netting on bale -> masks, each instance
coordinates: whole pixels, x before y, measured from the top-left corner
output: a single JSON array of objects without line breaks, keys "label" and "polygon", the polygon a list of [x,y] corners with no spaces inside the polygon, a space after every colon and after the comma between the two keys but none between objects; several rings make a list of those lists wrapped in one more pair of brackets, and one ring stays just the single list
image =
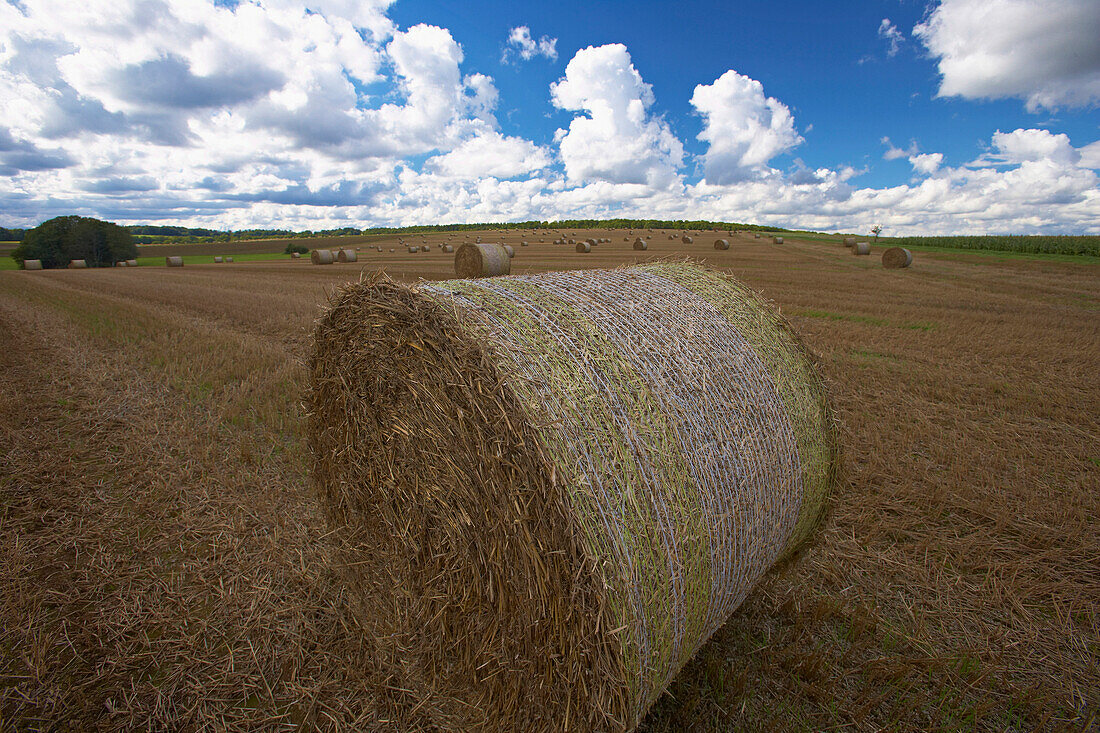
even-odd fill
[{"label": "netting on bale", "polygon": [[835,433],[821,380],[807,353],[773,307],[731,277],[687,263],[658,263],[630,268],[402,285],[378,275],[338,291],[316,330],[307,407],[314,480],[334,524],[348,535],[350,581],[404,695],[412,693],[433,726],[446,730],[631,730],[692,655],[733,612],[766,569],[801,545],[816,524],[835,473]]}]

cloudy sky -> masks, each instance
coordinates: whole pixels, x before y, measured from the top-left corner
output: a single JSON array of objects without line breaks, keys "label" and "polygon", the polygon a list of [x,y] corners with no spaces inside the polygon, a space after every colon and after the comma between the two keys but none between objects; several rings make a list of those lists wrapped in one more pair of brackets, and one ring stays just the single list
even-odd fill
[{"label": "cloudy sky", "polygon": [[479,0],[0,0],[0,226],[28,226],[60,214],[79,213],[126,223],[170,223],[217,228],[322,228],[615,216],[727,220],[858,233],[880,223],[887,234],[990,233],[1100,233],[1100,1],[1088,0],[902,0],[837,4],[806,0],[555,3]]}]

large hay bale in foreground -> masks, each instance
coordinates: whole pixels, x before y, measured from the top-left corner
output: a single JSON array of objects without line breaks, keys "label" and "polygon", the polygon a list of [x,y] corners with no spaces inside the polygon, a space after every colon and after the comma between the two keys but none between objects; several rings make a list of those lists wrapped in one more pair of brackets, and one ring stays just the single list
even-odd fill
[{"label": "large hay bale in foreground", "polygon": [[726,239],[717,239],[714,243],[714,250],[728,250],[730,247],[730,242]]},{"label": "large hay bale in foreground", "polygon": [[83,269],[87,268],[87,264],[85,259],[72,259],[68,265],[68,268],[73,269]]},{"label": "large hay bale in foreground", "polygon": [[312,264],[317,265],[323,265],[332,264],[335,259],[331,250],[325,249],[314,249],[310,254]]},{"label": "large hay bale in foreground", "polygon": [[895,269],[908,268],[912,263],[913,259],[911,251],[905,248],[899,247],[893,247],[884,251],[882,258],[882,263],[885,268]]},{"label": "large hay bale in foreground", "polygon": [[337,256],[337,261],[341,263],[352,263],[357,262],[357,251],[350,249],[339,249]]},{"label": "large hay bale in foreground", "polygon": [[184,265],[183,256],[166,256],[165,261],[166,267],[183,267]]},{"label": "large hay bale in foreground", "polygon": [[867,242],[857,242],[853,249],[853,254],[858,255],[870,255],[870,244]]},{"label": "large hay bale in foreground", "polygon": [[457,251],[455,257],[455,272],[459,277],[466,278],[495,277],[509,274],[511,265],[511,257],[503,246],[493,243],[481,243],[479,244],[464,244]]},{"label": "large hay bale in foreground", "polygon": [[23,261],[23,269],[28,270],[42,270],[43,267],[41,259],[27,259]]},{"label": "large hay bale in foreground", "polygon": [[405,285],[377,276],[339,291],[317,327],[307,402],[314,481],[346,554],[347,580],[365,625],[394,674],[394,696],[408,695],[442,730],[631,730],[691,656],[730,615],[765,571],[804,542],[818,518],[834,475],[835,437],[821,380],[801,344],[771,306],[730,277],[681,262],[630,268]]}]

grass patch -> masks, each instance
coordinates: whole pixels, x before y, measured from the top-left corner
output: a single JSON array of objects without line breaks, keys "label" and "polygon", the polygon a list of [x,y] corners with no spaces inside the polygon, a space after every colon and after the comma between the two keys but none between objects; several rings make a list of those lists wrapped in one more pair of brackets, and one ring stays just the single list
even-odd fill
[{"label": "grass patch", "polygon": [[[234,259],[234,263],[223,263],[228,267],[242,262],[280,260],[291,260],[290,255],[279,253],[254,253],[250,254],[231,254]],[[183,255],[184,264],[214,264],[214,255]],[[161,256],[137,257],[138,266],[165,266],[165,258]]]},{"label": "grass patch", "polygon": [[793,309],[792,314],[796,316],[828,319],[833,320],[863,323],[879,326],[902,328],[912,330],[929,331],[936,328],[937,324],[930,322],[893,322],[886,319],[853,314],[849,314],[813,309]]}]

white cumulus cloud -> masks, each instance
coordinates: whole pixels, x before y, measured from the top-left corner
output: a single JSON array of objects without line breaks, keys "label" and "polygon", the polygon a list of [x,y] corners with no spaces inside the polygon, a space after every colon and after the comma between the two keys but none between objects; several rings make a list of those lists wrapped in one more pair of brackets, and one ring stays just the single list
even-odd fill
[{"label": "white cumulus cloud", "polygon": [[888,42],[887,56],[894,57],[898,52],[902,43],[904,42],[904,37],[900,30],[887,18],[882,18],[878,31],[878,35]]},{"label": "white cumulus cloud", "polygon": [[801,136],[796,132],[792,115],[786,105],[772,97],[765,97],[762,83],[729,69],[711,85],[696,85],[690,103],[704,119],[703,129],[698,138],[709,143],[704,159],[705,179],[712,184],[723,184],[758,176],[767,172],[767,164],[771,159],[803,142]]},{"label": "white cumulus cloud", "polygon": [[541,56],[555,61],[558,56],[556,45],[558,39],[544,35],[536,41],[532,36],[528,26],[518,26],[511,29],[505,49],[501,60],[506,63],[512,54],[517,54],[522,60],[529,60],[537,56]]},{"label": "white cumulus cloud", "polygon": [[652,117],[648,111],[654,101],[652,90],[633,65],[626,47],[620,43],[580,49],[567,66],[564,78],[551,85],[552,104],[561,109],[587,112],[588,116],[574,118],[567,131],[559,130],[560,152],[568,179],[572,182],[601,181],[614,184],[643,184],[656,188],[663,188],[675,182],[683,154],[683,146],[662,120]]},{"label": "white cumulus cloud", "polygon": [[1092,105],[1100,101],[1100,3],[1096,0],[941,0],[924,21],[914,28],[914,33],[937,59],[941,80],[939,95],[972,98],[1000,98],[1017,97],[1025,100],[1029,110]]}]

